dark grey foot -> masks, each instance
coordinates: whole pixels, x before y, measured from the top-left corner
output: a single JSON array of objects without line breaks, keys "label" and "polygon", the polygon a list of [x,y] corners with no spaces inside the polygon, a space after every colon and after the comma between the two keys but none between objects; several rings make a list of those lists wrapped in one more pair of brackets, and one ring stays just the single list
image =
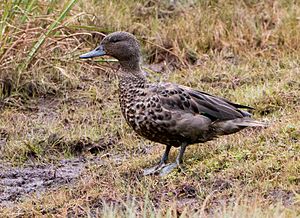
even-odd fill
[{"label": "dark grey foot", "polygon": [[161,172],[159,171],[166,165],[163,163],[161,163],[155,166],[150,168],[144,169],[143,174],[144,176],[154,174]]},{"label": "dark grey foot", "polygon": [[181,165],[176,162],[172,163],[166,165],[160,170],[160,174],[158,175],[163,176],[165,176],[172,172],[173,170],[177,168],[181,170],[182,172],[183,170],[181,166]]}]

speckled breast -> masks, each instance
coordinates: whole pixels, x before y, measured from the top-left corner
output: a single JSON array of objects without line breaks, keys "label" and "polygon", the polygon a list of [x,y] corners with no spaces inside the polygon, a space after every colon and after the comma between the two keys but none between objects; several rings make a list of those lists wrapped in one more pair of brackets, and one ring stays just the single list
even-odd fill
[{"label": "speckled breast", "polygon": [[[152,141],[175,146],[180,145],[180,143],[183,139],[179,137],[175,137],[176,133],[172,134],[169,127],[175,126],[176,122],[170,120],[172,116],[168,114],[168,112],[163,111],[156,97],[147,92],[146,83],[145,86],[136,84],[132,85],[128,85],[128,81],[127,83],[120,84],[120,89],[119,98],[121,110],[124,117],[127,123],[140,135]],[[157,121],[161,121],[159,125]]]}]

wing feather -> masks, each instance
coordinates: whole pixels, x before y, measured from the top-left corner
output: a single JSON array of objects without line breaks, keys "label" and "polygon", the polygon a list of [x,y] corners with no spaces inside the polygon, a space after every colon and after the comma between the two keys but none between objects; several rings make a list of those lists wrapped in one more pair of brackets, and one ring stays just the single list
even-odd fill
[{"label": "wing feather", "polygon": [[209,117],[212,121],[219,120],[229,120],[239,118],[252,116],[249,112],[241,110],[238,108],[254,109],[250,107],[233,103],[226,99],[219,97],[211,95],[207,93],[195,90],[187,87],[174,84],[170,83],[163,83],[155,90],[161,102],[163,107],[169,110],[178,110],[185,111],[188,113],[199,114]]}]

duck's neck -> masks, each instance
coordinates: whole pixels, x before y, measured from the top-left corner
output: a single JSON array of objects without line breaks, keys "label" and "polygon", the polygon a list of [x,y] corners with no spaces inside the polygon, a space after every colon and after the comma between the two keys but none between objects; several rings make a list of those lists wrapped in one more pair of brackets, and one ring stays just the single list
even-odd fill
[{"label": "duck's neck", "polygon": [[146,82],[146,78],[143,72],[142,71],[140,64],[140,61],[138,57],[136,59],[132,59],[129,61],[120,61],[119,59],[119,62],[121,66],[121,76],[120,74],[121,79],[124,78],[132,78],[132,79],[136,78],[137,80],[144,81]]},{"label": "duck's neck", "polygon": [[121,69],[118,74],[119,80],[119,89],[121,96],[120,94],[121,100],[124,96],[124,93],[130,93],[130,95],[132,95],[136,89],[143,88],[146,86],[147,82],[146,77],[142,71],[139,62],[133,63],[135,62],[121,62],[120,60],[121,68]]}]

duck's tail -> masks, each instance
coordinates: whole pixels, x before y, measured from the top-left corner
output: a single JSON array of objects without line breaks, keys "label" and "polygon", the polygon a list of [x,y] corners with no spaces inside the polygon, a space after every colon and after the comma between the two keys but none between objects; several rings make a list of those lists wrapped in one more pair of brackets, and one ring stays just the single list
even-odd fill
[{"label": "duck's tail", "polygon": [[234,133],[239,131],[247,127],[266,127],[270,125],[268,123],[254,120],[252,118],[248,117],[243,117],[245,118],[239,118],[231,120],[224,121],[220,121],[213,124],[213,126],[218,135],[225,135]]},{"label": "duck's tail", "polygon": [[245,127],[268,127],[269,125],[268,123],[260,121],[254,120],[250,118],[244,118],[240,119],[232,120],[237,122],[233,122],[238,126]]}]

